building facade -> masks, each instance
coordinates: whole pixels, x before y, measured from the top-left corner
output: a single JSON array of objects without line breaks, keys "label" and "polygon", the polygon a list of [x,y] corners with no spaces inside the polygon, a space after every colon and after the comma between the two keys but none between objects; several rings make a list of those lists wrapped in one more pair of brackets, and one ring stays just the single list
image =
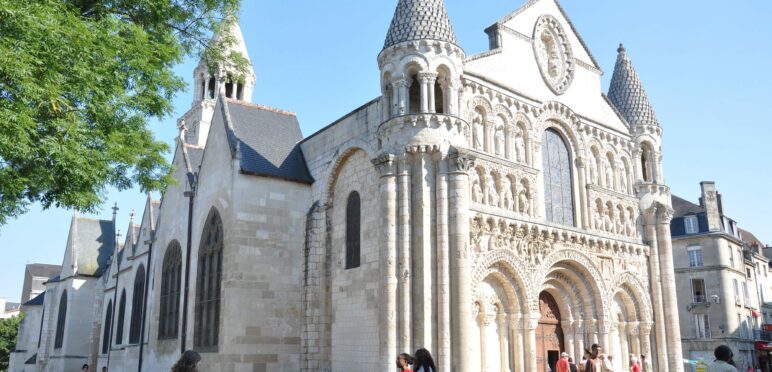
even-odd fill
[{"label": "building facade", "polygon": [[770,370],[766,349],[770,334],[764,331],[768,315],[772,315],[767,304],[772,294],[772,281],[770,277],[769,260],[764,254],[763,247],[752,234],[739,228],[737,222],[725,215],[722,197],[713,182],[702,182],[699,203],[695,204],[676,196],[673,197],[674,216],[672,224],[674,258],[678,298],[684,300],[679,308],[684,354],[688,359],[701,359],[708,362],[713,360],[713,349],[722,344],[730,345],[735,353],[735,360],[741,370],[761,368],[764,372]]},{"label": "building facade", "polygon": [[[608,96],[601,91],[602,70],[556,0],[533,0],[487,28],[491,50],[468,57],[457,41],[442,0],[400,0],[378,60],[382,95],[304,139],[294,113],[248,103],[255,85],[254,72],[240,73],[228,64],[213,72],[202,63],[196,70],[193,107],[179,120],[180,133],[173,162],[177,181],[158,203],[149,200],[138,226],[132,225],[96,285],[93,311],[80,313],[90,320],[84,354],[98,368],[108,365],[111,371],[167,370],[186,348],[202,352],[202,371],[335,371],[347,369],[390,370],[398,353],[427,347],[443,371],[545,371],[565,351],[580,361],[584,349],[597,342],[626,369],[628,354],[649,355],[651,371],[683,372],[671,233],[671,197],[662,172],[662,130],[625,48],[620,46]],[[233,24],[234,51],[246,54],[245,44],[237,24]],[[52,358],[38,356],[39,370],[56,370]],[[46,303],[64,298],[47,288]]]}]

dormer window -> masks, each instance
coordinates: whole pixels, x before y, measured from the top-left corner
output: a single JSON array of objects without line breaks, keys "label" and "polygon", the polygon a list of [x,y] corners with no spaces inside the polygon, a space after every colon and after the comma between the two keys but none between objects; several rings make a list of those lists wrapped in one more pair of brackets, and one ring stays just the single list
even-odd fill
[{"label": "dormer window", "polygon": [[699,229],[697,216],[691,215],[692,216],[688,216],[684,217],[685,233],[688,234],[695,234],[699,232]]}]

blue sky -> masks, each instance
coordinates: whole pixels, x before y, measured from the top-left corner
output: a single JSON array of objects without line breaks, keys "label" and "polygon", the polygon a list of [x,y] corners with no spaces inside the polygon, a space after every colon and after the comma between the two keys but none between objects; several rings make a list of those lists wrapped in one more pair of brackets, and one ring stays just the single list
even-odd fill
[{"label": "blue sky", "polygon": [[[772,194],[766,186],[772,184],[772,156],[767,146],[772,130],[768,113],[772,103],[769,92],[772,85],[772,25],[767,18],[772,12],[772,3],[761,0],[716,1],[612,0],[563,0],[563,6],[605,72],[604,89],[612,75],[618,43],[623,42],[642,79],[665,132],[663,149],[666,182],[675,194],[695,202],[699,195],[699,181],[714,180],[724,198],[725,212],[765,242],[772,245]],[[245,1],[240,20],[257,78],[253,102],[297,112],[305,136],[310,134],[379,95],[377,59],[397,0],[326,0]],[[61,263],[72,211],[31,209],[29,213],[0,228],[0,297],[19,301],[25,263]],[[445,0],[460,44],[469,56],[487,49],[486,27],[523,4],[526,0]],[[137,191],[118,192],[108,191],[105,207],[95,216],[110,219],[112,203],[119,203],[119,226],[125,232],[131,208],[140,213],[146,198]],[[171,143],[176,136],[175,119],[191,106],[191,90],[177,95],[175,115],[151,124],[158,137]],[[175,69],[190,82],[196,60],[190,60]]]}]

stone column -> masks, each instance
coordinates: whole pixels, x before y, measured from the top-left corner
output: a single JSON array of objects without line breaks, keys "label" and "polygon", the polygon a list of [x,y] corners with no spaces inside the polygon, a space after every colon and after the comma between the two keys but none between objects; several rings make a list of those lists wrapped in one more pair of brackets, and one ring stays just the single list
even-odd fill
[{"label": "stone column", "polygon": [[436,107],[435,86],[438,74],[430,74],[428,84],[428,113],[436,113]]},{"label": "stone column", "polygon": [[[670,223],[673,217],[673,209],[666,205],[657,202],[657,209],[656,213],[657,221],[656,230],[659,249],[659,256],[661,273],[661,283],[663,283],[663,308],[665,309],[664,318],[659,318],[658,322],[664,322],[668,330],[667,335],[667,342],[666,346],[671,372],[683,372],[683,366],[682,359],[683,357],[680,330],[677,295],[676,291]],[[660,351],[663,348],[658,347]]]},{"label": "stone column", "polygon": [[480,357],[481,365],[480,370],[483,372],[488,372],[487,341],[487,334],[488,319],[485,308],[478,308],[477,311],[478,313],[476,317],[477,325],[479,329],[480,349]]},{"label": "stone column", "polygon": [[504,132],[505,130],[505,146],[504,150],[505,158],[509,160],[514,160],[512,144],[513,140],[513,135],[511,127],[508,123],[505,123]]},{"label": "stone column", "polygon": [[588,191],[586,186],[587,184],[585,174],[585,163],[583,159],[579,157],[577,157],[575,162],[578,175],[579,195],[579,212],[577,225],[588,230],[589,226],[589,212],[591,209],[588,204],[588,199],[587,195]]},{"label": "stone column", "polygon": [[398,96],[397,105],[397,115],[403,115],[407,113],[408,109],[407,107],[408,91],[409,86],[407,80],[402,79],[394,82]]},{"label": "stone column", "polygon": [[380,174],[380,223],[382,231],[380,238],[380,268],[382,280],[381,287],[382,299],[380,313],[380,325],[379,330],[380,338],[381,368],[387,370],[391,367],[397,355],[397,325],[396,320],[397,308],[397,269],[396,265],[397,255],[397,190],[395,156],[391,154],[384,154],[371,161],[377,168]]},{"label": "stone column", "polygon": [[618,325],[618,333],[620,340],[621,356],[621,364],[623,368],[623,372],[629,370],[629,359],[630,349],[628,343],[628,334],[627,323],[621,322]]},{"label": "stone column", "polygon": [[605,319],[598,323],[598,330],[600,334],[600,344],[603,349],[605,353],[609,353],[611,348],[610,337],[611,325],[609,320]]},{"label": "stone column", "polygon": [[631,353],[635,355],[636,357],[640,358],[641,352],[641,348],[639,326],[639,322],[633,322],[628,325],[628,332],[630,336],[631,342]]},{"label": "stone column", "polygon": [[514,371],[525,371],[525,363],[523,343],[523,320],[521,314],[515,314],[510,317],[510,325],[512,337],[512,354],[514,358]]},{"label": "stone column", "polygon": [[509,348],[508,343],[508,323],[505,315],[503,309],[499,309],[497,316],[499,334],[500,358],[501,372],[509,372],[509,363],[508,352]]},{"label": "stone column", "polygon": [[430,91],[429,83],[431,74],[423,73],[418,73],[418,80],[420,84],[420,90],[421,94],[420,99],[420,112],[425,113],[429,112],[429,89]]},{"label": "stone column", "polygon": [[390,117],[396,116],[400,114],[400,101],[401,85],[404,84],[404,80],[400,79],[397,79],[391,82],[391,95],[392,93],[391,102],[391,106],[389,109]]},{"label": "stone column", "polygon": [[432,257],[433,250],[432,219],[433,190],[435,166],[432,158],[435,148],[431,145],[416,145],[408,147],[407,151],[413,155],[412,190],[412,263],[413,271],[412,284],[413,306],[412,310],[413,320],[413,346],[418,347],[424,347],[430,350],[434,350],[433,339],[433,331],[435,322],[432,317],[433,313],[434,299],[432,287],[434,283]]},{"label": "stone column", "polygon": [[[640,355],[646,355],[649,363],[653,363],[652,356],[650,341],[651,335],[652,323],[640,323],[639,329],[640,331],[640,338],[641,346]],[[668,365],[664,364],[662,365],[666,367]]]},{"label": "stone column", "polygon": [[399,299],[398,304],[399,308],[400,350],[405,350],[412,351],[412,330],[411,265],[411,230],[410,219],[411,207],[410,203],[411,181],[410,170],[411,172],[411,163],[409,158],[409,154],[405,154],[398,162],[398,227],[399,273],[398,277],[399,283]]},{"label": "stone column", "polygon": [[450,301],[450,278],[449,243],[448,236],[449,232],[448,221],[448,167],[442,153],[438,151],[434,154],[438,170],[436,184],[436,212],[437,270],[438,323],[437,336],[438,348],[437,353],[438,361],[438,369],[446,371],[451,371],[451,324]]},{"label": "stone column", "polygon": [[[661,283],[659,254],[658,243],[656,237],[656,208],[652,207],[645,211],[644,216],[644,228],[646,238],[650,247],[649,263],[651,295],[654,313],[655,327],[655,339],[657,349],[661,351],[653,355],[649,354],[646,356],[652,359],[652,363],[655,362],[653,358],[656,358],[656,362],[660,372],[668,372],[667,354],[663,351],[667,347],[666,342],[666,327],[664,319],[664,312]],[[651,349],[644,348],[644,350],[649,351]]]},{"label": "stone column", "polygon": [[494,145],[493,143],[494,139],[492,133],[494,130],[491,129],[495,127],[495,123],[486,120],[483,123],[484,128],[484,132],[483,151],[488,153],[492,153],[494,149]]},{"label": "stone column", "polygon": [[526,366],[526,371],[533,372],[537,372],[538,365],[537,364],[537,358],[536,329],[537,329],[539,320],[541,316],[538,312],[528,315],[524,322],[526,334],[525,356],[527,365]]},{"label": "stone column", "polygon": [[576,354],[572,355],[578,363],[584,355],[584,351],[586,347],[584,344],[584,336],[582,324],[582,321],[573,321],[574,331],[575,353]]},{"label": "stone column", "polygon": [[575,357],[575,352],[574,348],[575,340],[574,342],[575,336],[573,330],[572,321],[562,321],[562,328],[564,336],[565,351],[567,352],[570,357]]},{"label": "stone column", "polygon": [[469,177],[468,172],[474,167],[474,159],[466,153],[460,153],[456,150],[449,155],[449,209],[450,247],[451,294],[452,346],[452,371],[475,371],[472,361],[477,359],[464,344],[472,337],[472,311],[471,265],[469,247]]}]

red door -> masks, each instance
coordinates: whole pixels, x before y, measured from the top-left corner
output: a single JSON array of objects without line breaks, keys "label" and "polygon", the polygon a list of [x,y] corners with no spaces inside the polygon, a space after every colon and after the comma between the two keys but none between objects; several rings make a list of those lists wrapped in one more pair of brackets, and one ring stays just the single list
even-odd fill
[{"label": "red door", "polygon": [[538,327],[536,331],[537,353],[537,360],[538,372],[548,372],[547,365],[549,365],[551,371],[555,372],[555,366],[560,354],[564,349],[564,341],[560,319],[561,319],[560,313],[555,299],[548,292],[542,292],[539,297],[540,309],[541,316]]}]

